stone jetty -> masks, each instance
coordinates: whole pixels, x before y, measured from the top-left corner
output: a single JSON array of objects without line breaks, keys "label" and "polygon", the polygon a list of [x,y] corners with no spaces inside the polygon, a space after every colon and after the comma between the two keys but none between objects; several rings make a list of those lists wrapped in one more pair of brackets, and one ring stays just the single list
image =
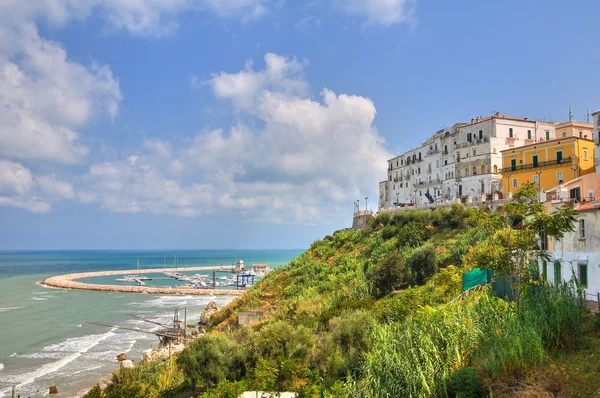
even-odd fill
[{"label": "stone jetty", "polygon": [[[140,273],[140,270],[130,270],[104,271],[67,274],[47,278],[40,284],[51,287],[69,289],[113,292],[136,293],[144,293],[165,295],[170,294],[195,295],[230,295],[239,296],[243,294],[244,290],[228,289],[203,289],[183,288],[161,287],[137,286],[94,284],[80,282],[76,281],[79,279],[103,276],[136,275]],[[231,271],[233,267],[206,266],[201,267],[196,267],[178,268],[177,272],[200,271]],[[161,268],[159,269],[144,269],[142,273],[163,273],[165,269]]]}]

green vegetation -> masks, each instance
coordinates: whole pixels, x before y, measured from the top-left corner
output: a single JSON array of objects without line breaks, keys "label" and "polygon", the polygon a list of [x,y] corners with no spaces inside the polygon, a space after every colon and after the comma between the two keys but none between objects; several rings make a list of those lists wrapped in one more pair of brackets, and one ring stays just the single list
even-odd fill
[{"label": "green vegetation", "polygon": [[[573,213],[566,208],[549,215],[536,203],[534,187],[526,185],[501,212],[495,213],[454,205],[450,208],[431,211],[412,210],[375,216],[368,231],[342,230],[315,243],[286,267],[275,270],[240,298],[213,316],[208,334],[199,338],[179,356],[173,369],[167,373],[163,364],[141,366],[132,371],[121,371],[105,391],[94,390],[87,397],[132,396],[137,388],[148,396],[236,397],[244,390],[295,391],[302,397],[360,397],[431,396],[470,397],[519,395],[518,384],[524,380],[544,391],[554,393],[562,387],[550,387],[531,377],[542,377],[545,368],[578,353],[587,333],[600,323],[588,316],[577,281],[551,287],[541,281],[535,263],[544,255],[534,251],[539,233],[559,237],[572,227]],[[461,293],[463,271],[487,266],[501,275],[513,275],[517,302],[508,302],[495,296],[488,286]],[[237,327],[237,312],[249,309],[262,309],[264,318],[251,328]]]}]

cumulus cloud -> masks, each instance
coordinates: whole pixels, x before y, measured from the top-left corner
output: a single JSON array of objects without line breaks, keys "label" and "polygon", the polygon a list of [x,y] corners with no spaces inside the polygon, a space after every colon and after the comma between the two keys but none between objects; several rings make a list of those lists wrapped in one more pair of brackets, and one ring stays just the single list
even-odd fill
[{"label": "cumulus cloud", "polygon": [[338,213],[343,215],[349,202],[373,189],[386,167],[384,159],[390,158],[383,141],[373,124],[376,112],[373,102],[365,97],[337,93],[323,88],[319,100],[312,99],[302,72],[307,63],[275,54],[266,54],[264,69],[256,70],[251,62],[237,73],[221,72],[209,82],[216,97],[230,102],[236,112],[257,121],[248,123],[241,122],[232,128],[201,131],[191,139],[175,143],[146,141],[141,152],[118,161],[100,163],[92,166],[86,176],[81,201],[96,203],[111,211],[164,213],[192,216],[209,212],[238,211],[251,220],[277,222],[322,222]]},{"label": "cumulus cloud", "polygon": [[8,11],[15,17],[23,19],[43,19],[52,25],[59,26],[63,25],[72,19],[85,20],[93,12],[97,12],[106,22],[110,29],[123,30],[135,35],[163,36],[172,34],[178,27],[177,17],[182,13],[188,11],[208,11],[222,17],[236,17],[246,21],[257,19],[266,13],[270,0],[64,0],[60,1],[50,0],[25,1],[19,0],[7,0],[0,3],[0,10]]},{"label": "cumulus cloud", "polygon": [[50,197],[58,199],[71,199],[75,196],[74,192],[73,187],[70,183],[56,179],[56,176],[42,176],[37,178],[37,181],[42,191],[49,195]]},{"label": "cumulus cloud", "polygon": [[62,163],[78,163],[87,155],[88,149],[81,141],[77,129],[85,126],[95,115],[103,113],[115,117],[122,97],[118,82],[113,76],[109,67],[93,64],[86,66],[68,59],[66,52],[60,44],[43,39],[38,34],[36,26],[29,21],[14,25],[6,18],[7,23],[0,24],[0,35],[3,39],[0,45],[0,155],[21,160],[38,160]]},{"label": "cumulus cloud", "polygon": [[352,15],[362,16],[366,17],[369,24],[377,24],[385,26],[389,26],[397,23],[408,22],[414,19],[416,0],[333,0],[334,6]]},{"label": "cumulus cloud", "polygon": [[0,206],[8,206],[22,208],[34,212],[49,212],[51,208],[51,204],[41,199],[36,195],[37,185],[35,179],[30,170],[21,164],[5,160],[0,160]]}]

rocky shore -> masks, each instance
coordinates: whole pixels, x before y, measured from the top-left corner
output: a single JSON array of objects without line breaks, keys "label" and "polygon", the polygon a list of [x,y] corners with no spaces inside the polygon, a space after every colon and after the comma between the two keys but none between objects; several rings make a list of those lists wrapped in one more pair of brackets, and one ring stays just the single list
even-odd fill
[{"label": "rocky shore", "polygon": [[[244,290],[228,289],[198,289],[182,288],[160,287],[136,286],[96,284],[83,283],[76,281],[79,279],[102,276],[134,275],[141,272],[138,270],[120,270],[116,271],[106,271],[66,274],[48,278],[41,282],[42,285],[58,288],[81,290],[133,293],[166,294],[203,295],[231,295],[238,296],[243,294]],[[230,271],[232,267],[223,267],[206,266],[202,267],[197,267],[179,268],[178,272],[197,271]],[[164,268],[158,269],[144,269],[144,273],[160,273],[164,272]]]}]

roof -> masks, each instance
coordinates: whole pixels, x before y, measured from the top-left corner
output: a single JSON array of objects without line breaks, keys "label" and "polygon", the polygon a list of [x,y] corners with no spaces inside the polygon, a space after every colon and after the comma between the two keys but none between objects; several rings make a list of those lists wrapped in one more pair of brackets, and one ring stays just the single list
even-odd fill
[{"label": "roof", "polygon": [[600,210],[600,202],[598,201],[594,201],[596,202],[586,202],[580,205],[576,210],[577,211],[585,211],[596,210]]},{"label": "roof", "polygon": [[588,141],[593,143],[594,141],[590,139],[582,138],[574,136],[568,136],[570,137],[566,137],[556,138],[551,140],[547,140],[536,142],[529,144],[511,148],[501,151],[501,153],[518,150],[528,147],[538,145],[544,145],[548,143],[553,143],[556,141],[562,141],[581,140]]},{"label": "roof", "polygon": [[493,115],[476,120],[471,123],[468,123],[460,127],[467,127],[465,126],[473,125],[491,120],[493,119],[508,120],[534,123],[539,121],[528,119],[530,118],[521,118],[510,116],[499,114],[498,113]]},{"label": "roof", "polygon": [[600,113],[600,110],[598,110],[594,112],[593,111],[592,115],[596,115],[596,114]]},{"label": "roof", "polygon": [[558,123],[556,124],[556,128],[560,128],[568,126],[575,126],[584,127],[592,129],[594,124],[585,122],[577,121],[568,121],[566,122]]}]

